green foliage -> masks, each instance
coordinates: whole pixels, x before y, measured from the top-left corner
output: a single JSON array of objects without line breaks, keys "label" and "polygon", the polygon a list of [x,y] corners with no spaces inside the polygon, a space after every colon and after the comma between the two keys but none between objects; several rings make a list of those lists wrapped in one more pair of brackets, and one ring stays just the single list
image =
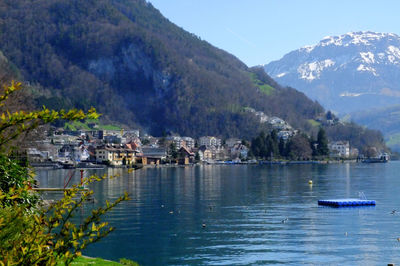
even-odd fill
[{"label": "green foliage", "polygon": [[65,123],[64,128],[67,130],[74,130],[72,131],[79,130],[91,130],[91,127],[88,125],[95,122],[97,126],[96,129],[101,130],[121,130],[121,128],[117,126],[113,125],[105,124],[100,123],[99,120],[94,120],[86,119],[82,121],[77,121],[69,122]]},{"label": "green foliage", "polygon": [[272,130],[267,136],[263,131],[257,137],[252,140],[250,151],[252,156],[255,156],[262,159],[270,159],[268,160],[277,159],[303,160],[307,160],[312,158],[311,140],[307,136],[303,134],[298,134],[291,138],[285,142],[282,138],[278,139],[276,130]]},{"label": "green foliage", "polygon": [[[96,265],[101,266],[119,266],[122,264],[117,262],[102,259],[98,258],[94,258],[86,257],[82,256],[77,258],[72,261],[71,265],[78,266]],[[61,263],[56,264],[62,266],[62,263]]]},{"label": "green foliage", "polygon": [[175,143],[172,142],[169,147],[169,152],[168,150],[169,156],[173,159],[177,159],[178,157],[178,153]]},{"label": "green foliage", "polygon": [[260,90],[262,92],[266,95],[271,95],[272,93],[275,89],[271,86],[270,85],[265,83],[258,79],[256,74],[254,73],[250,73],[250,76],[252,81]]},{"label": "green foliage", "polygon": [[[12,207],[0,206],[0,251],[0,263],[11,265],[15,264],[24,265],[34,265],[38,264],[49,265],[53,265],[60,261],[64,261],[68,265],[76,258],[81,256],[81,251],[90,244],[98,241],[109,234],[114,228],[108,226],[108,222],[101,222],[100,218],[114,207],[121,202],[129,199],[127,194],[120,197],[112,203],[106,201],[106,206],[93,210],[91,214],[79,225],[72,224],[71,219],[79,209],[89,198],[93,193],[93,191],[82,191],[78,186],[74,185],[71,189],[64,192],[64,197],[49,207],[41,209],[36,212],[27,212],[24,205],[14,204]],[[22,194],[27,190],[27,187],[8,192],[0,192],[0,199],[18,200]],[[105,178],[101,178],[93,176],[84,180],[85,185]],[[23,230],[17,230],[23,228]]]},{"label": "green foliage", "polygon": [[280,158],[282,154],[281,151],[279,141],[277,135],[277,131],[273,130],[266,136],[264,132],[261,132],[257,137],[253,139],[250,147],[251,153],[252,155],[257,157],[267,159]]},{"label": "green foliage", "polygon": [[[79,208],[85,203],[94,191],[84,191],[76,185],[64,192],[64,197],[49,207],[40,207],[38,203],[38,197],[31,187],[34,181],[33,176],[28,167],[21,162],[10,158],[6,152],[6,145],[17,138],[22,134],[31,131],[40,125],[53,122],[60,119],[71,120],[81,120],[85,118],[96,119],[100,117],[92,107],[87,114],[80,110],[58,111],[50,110],[44,107],[39,111],[26,112],[22,111],[9,112],[6,103],[11,94],[20,89],[22,84],[13,82],[10,86],[5,86],[4,91],[0,98],[0,106],[5,107],[5,111],[0,114],[0,265],[54,265],[61,261],[68,265],[76,258],[81,255],[81,251],[90,244],[98,241],[114,230],[107,222],[102,222],[100,218],[122,201],[129,200],[126,193],[111,203],[106,200],[106,206],[96,209],[78,225],[72,223],[71,219]],[[105,179],[93,176],[84,180],[84,185]]]},{"label": "green foliage", "polygon": [[311,150],[310,142],[307,136],[300,134],[298,134],[293,137],[290,140],[287,145],[287,153],[289,158],[293,160],[308,160],[312,158],[312,148]]},{"label": "green foliage", "polygon": [[197,162],[201,161],[200,160],[200,156],[198,152],[197,153],[196,151],[194,160]]},{"label": "green foliage", "polygon": [[15,194],[18,190],[34,184],[33,174],[28,167],[21,165],[21,162],[11,159],[3,154],[0,154],[0,192],[7,192],[11,196],[16,195],[16,198],[8,197],[0,199],[0,205],[5,206],[12,206],[17,203],[19,204],[23,204],[25,208],[29,209],[33,207],[37,204],[38,200],[38,196],[37,194],[25,189],[21,191],[19,195]]},{"label": "green foliage", "polygon": [[121,258],[119,262],[123,265],[136,266],[140,265],[139,264],[131,260],[125,258]]},{"label": "green foliage", "polygon": [[312,127],[320,127],[321,123],[313,119],[309,119],[308,121]]},{"label": "green foliage", "polygon": [[325,131],[322,127],[319,128],[317,139],[317,155],[322,156],[327,156],[329,155],[328,140]]}]

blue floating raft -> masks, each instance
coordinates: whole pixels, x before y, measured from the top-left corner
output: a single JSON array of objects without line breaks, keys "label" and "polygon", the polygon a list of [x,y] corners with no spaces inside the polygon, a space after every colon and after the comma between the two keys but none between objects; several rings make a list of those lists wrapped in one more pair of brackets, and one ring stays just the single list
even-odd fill
[{"label": "blue floating raft", "polygon": [[375,200],[371,200],[355,199],[349,198],[351,199],[342,199],[322,200],[318,200],[318,205],[328,206],[335,207],[342,207],[369,206],[375,206],[376,204]]}]

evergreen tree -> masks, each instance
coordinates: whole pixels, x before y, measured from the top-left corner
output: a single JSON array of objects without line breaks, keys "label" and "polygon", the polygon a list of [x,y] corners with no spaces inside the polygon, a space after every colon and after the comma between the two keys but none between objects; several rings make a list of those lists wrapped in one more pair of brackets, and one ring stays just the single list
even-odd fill
[{"label": "evergreen tree", "polygon": [[320,156],[327,156],[329,155],[328,140],[324,129],[321,127],[319,130],[317,138],[317,154]]},{"label": "evergreen tree", "polygon": [[271,143],[270,144],[270,153],[272,152],[275,158],[280,156],[279,148],[279,144],[277,132],[275,129],[271,131],[270,136]]},{"label": "evergreen tree", "polygon": [[333,120],[333,118],[334,118],[332,113],[330,112],[332,111],[328,111],[326,114],[326,119],[329,120]]},{"label": "evergreen tree", "polygon": [[174,159],[176,159],[178,156],[178,154],[175,143],[172,142],[169,147],[169,155]]},{"label": "evergreen tree", "polygon": [[283,138],[280,138],[278,147],[279,149],[279,153],[281,157],[285,157],[287,156],[286,152],[286,148],[285,141],[284,142]]}]

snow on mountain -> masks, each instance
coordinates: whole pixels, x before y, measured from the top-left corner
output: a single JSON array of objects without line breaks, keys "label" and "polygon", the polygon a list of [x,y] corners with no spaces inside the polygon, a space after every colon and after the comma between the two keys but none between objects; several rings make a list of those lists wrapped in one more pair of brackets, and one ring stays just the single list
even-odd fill
[{"label": "snow on mountain", "polygon": [[[282,85],[294,87],[307,95],[323,104],[326,108],[342,113],[353,111],[385,106],[392,104],[400,103],[400,98],[392,96],[400,94],[400,36],[392,33],[377,33],[369,31],[362,32],[352,32],[339,36],[330,36],[323,38],[318,44],[306,46],[285,55],[282,59],[271,62],[264,66],[267,73]],[[391,96],[388,96],[387,90],[391,92]]]}]

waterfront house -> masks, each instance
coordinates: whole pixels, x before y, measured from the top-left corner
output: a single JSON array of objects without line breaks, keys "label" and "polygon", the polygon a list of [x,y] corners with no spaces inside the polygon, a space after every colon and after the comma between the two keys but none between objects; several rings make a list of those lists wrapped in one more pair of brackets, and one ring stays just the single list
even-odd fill
[{"label": "waterfront house", "polygon": [[178,151],[178,163],[184,165],[188,165],[189,163],[193,163],[195,154],[192,152],[186,147],[181,147]]},{"label": "waterfront house", "polygon": [[33,163],[40,162],[45,162],[50,160],[49,151],[41,151],[36,148],[28,148],[27,151],[27,158],[29,162]]},{"label": "waterfront house", "polygon": [[139,163],[143,165],[157,165],[161,163],[162,161],[166,159],[167,155],[166,149],[162,148],[147,147],[143,146],[142,149],[142,153],[138,154],[137,157],[137,163]]},{"label": "waterfront house", "polygon": [[75,156],[75,145],[71,144],[65,144],[59,149],[58,154],[58,158],[59,158],[64,161],[67,160],[74,160]]},{"label": "waterfront house", "polygon": [[77,148],[75,152],[75,161],[85,161],[89,160],[90,156],[90,154],[87,146],[82,145]]},{"label": "waterfront house", "polygon": [[112,166],[116,166],[127,165],[132,164],[136,162],[136,153],[134,150],[126,148],[124,145],[117,145],[107,144],[96,149],[96,161],[102,163],[107,163]]},{"label": "waterfront house", "polygon": [[249,149],[244,145],[240,143],[241,144],[235,144],[230,150],[231,159],[241,158],[242,159],[247,159]]},{"label": "waterfront house", "polygon": [[226,140],[225,143],[227,148],[230,149],[234,146],[234,145],[242,143],[241,142],[241,140],[237,138],[230,138]]},{"label": "waterfront house", "polygon": [[328,147],[332,156],[348,158],[350,155],[350,148],[349,141],[333,141],[328,144]]},{"label": "waterfront house", "polygon": [[200,161],[208,161],[213,159],[212,156],[212,152],[211,150],[206,147],[208,146],[203,145],[199,147],[198,151],[200,159]]}]

